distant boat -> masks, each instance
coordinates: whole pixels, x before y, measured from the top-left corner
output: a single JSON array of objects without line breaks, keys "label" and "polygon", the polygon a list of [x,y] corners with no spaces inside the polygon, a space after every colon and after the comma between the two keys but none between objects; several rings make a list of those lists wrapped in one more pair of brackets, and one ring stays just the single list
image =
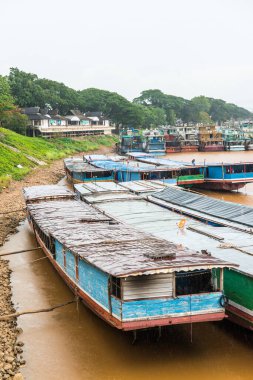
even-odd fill
[{"label": "distant boat", "polygon": [[156,130],[145,130],[147,131],[143,131],[143,140],[144,138],[143,146],[143,150],[148,153],[151,153],[161,155],[165,154],[166,149],[165,148],[165,144],[164,131]]},{"label": "distant boat", "polygon": [[224,151],[224,145],[222,135],[222,133],[218,131],[217,130],[215,126],[203,126],[199,127],[199,133],[198,137],[199,141],[199,151],[206,152]]},{"label": "distant boat", "polygon": [[126,154],[132,152],[138,152],[143,150],[143,138],[141,134],[138,130],[132,129],[125,129],[120,132],[119,138],[120,142],[116,144],[116,147],[117,153],[122,154]]}]

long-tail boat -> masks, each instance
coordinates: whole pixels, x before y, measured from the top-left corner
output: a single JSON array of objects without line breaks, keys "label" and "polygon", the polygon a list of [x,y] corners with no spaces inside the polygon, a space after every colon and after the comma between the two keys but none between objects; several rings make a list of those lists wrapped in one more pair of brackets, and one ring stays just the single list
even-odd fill
[{"label": "long-tail boat", "polygon": [[[26,200],[28,220],[38,242],[51,263],[73,292],[78,297],[97,315],[111,325],[122,330],[134,330],[158,326],[220,320],[224,319],[223,270],[234,265],[209,255],[184,248],[179,244],[175,244],[140,231],[117,221],[98,209],[73,198],[72,193],[61,188],[39,186],[24,189],[24,195]],[[220,279],[218,283],[213,270],[220,271]]]}]

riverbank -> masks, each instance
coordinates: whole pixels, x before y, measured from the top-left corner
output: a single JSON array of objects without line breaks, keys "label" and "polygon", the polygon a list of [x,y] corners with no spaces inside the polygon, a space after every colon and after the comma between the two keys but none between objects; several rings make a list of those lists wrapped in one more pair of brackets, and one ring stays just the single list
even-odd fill
[{"label": "riverbank", "polygon": [[56,160],[82,152],[89,152],[113,146],[118,139],[116,135],[87,136],[80,138],[70,139],[72,138],[56,138],[48,140],[44,138],[38,137],[33,138],[21,135],[9,130],[0,127],[0,191],[4,188],[9,186],[11,180],[21,180],[37,166],[44,166],[49,164]]},{"label": "riverbank", "polygon": [[[18,181],[12,180],[7,188],[0,193],[0,212],[4,214],[0,214],[0,246],[2,246],[6,240],[11,234],[15,233],[20,222],[25,219],[26,215],[25,208],[25,204],[22,192],[23,187],[29,186],[51,184],[56,184],[64,175],[63,161],[60,159],[46,166],[35,167],[23,180]],[[15,320],[0,322],[0,380],[5,379],[9,379],[22,380],[22,374],[17,375],[19,367],[26,363],[22,356],[22,342],[18,342],[19,329]],[[15,312],[12,301],[11,278],[11,272],[9,268],[8,260],[0,260],[0,315],[5,315]],[[104,147],[96,151],[91,153],[107,154],[112,152],[112,147]],[[80,157],[84,153],[79,153]],[[85,152],[88,154],[91,152]]]}]

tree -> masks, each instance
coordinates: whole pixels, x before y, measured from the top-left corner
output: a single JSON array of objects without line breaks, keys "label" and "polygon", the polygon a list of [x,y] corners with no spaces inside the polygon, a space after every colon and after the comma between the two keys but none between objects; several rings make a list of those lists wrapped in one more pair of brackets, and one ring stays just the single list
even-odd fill
[{"label": "tree", "polygon": [[165,94],[161,91],[157,89],[147,90],[143,91],[139,97],[134,99],[133,102],[148,107],[157,108],[163,110],[166,116],[165,123],[163,121],[159,124],[170,124],[172,125],[176,122],[176,118],[180,118],[185,105],[188,102],[184,99],[179,97]]},{"label": "tree", "polygon": [[27,122],[28,121],[26,116],[21,114],[19,109],[14,105],[14,100],[10,92],[10,87],[7,79],[1,76],[0,77],[0,125],[6,128],[11,129],[19,133],[25,134],[26,130]]}]

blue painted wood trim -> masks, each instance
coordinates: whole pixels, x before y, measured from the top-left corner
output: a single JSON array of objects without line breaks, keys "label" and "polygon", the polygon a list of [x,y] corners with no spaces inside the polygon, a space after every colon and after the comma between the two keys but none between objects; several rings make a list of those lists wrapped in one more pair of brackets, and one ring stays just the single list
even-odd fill
[{"label": "blue painted wood trim", "polygon": [[122,316],[123,320],[129,320],[146,318],[153,317],[180,316],[186,315],[189,313],[195,313],[195,314],[207,312],[214,312],[218,310],[222,311],[223,309],[221,306],[219,301],[222,294],[221,292],[217,292],[213,293],[208,293],[189,296],[190,295],[183,296],[173,299],[174,298],[136,300],[134,301],[124,302],[122,305]]},{"label": "blue painted wood trim", "polygon": [[122,306],[122,302],[120,300],[113,296],[111,296],[112,313],[115,316],[119,319],[121,319]]},{"label": "blue painted wood trim", "polygon": [[[108,289],[108,281],[109,275],[108,275],[102,271],[86,262],[83,260],[79,260],[79,277],[78,286],[100,305],[109,310]],[[70,251],[66,251],[66,268],[64,268],[63,249],[63,245],[59,241],[55,240],[56,256],[56,261],[67,274],[75,281],[75,257]],[[118,306],[115,302],[114,306],[116,314]]]}]

